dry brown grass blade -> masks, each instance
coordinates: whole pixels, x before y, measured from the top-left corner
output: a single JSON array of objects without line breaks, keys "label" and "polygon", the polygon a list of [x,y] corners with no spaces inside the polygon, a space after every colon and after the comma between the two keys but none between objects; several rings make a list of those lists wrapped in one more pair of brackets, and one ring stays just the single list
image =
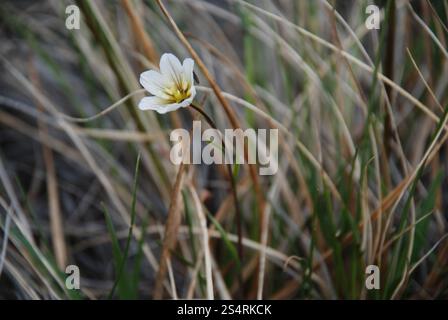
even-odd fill
[{"label": "dry brown grass blade", "polygon": [[129,18],[131,25],[132,30],[135,36],[135,40],[142,46],[142,51],[149,61],[155,64],[158,60],[158,55],[155,49],[152,41],[148,35],[144,30],[143,22],[141,20],[139,15],[137,14],[133,5],[129,0],[122,0],[121,2]]},{"label": "dry brown grass blade", "polygon": [[177,237],[177,233],[181,220],[181,211],[179,205],[180,195],[183,184],[184,177],[187,165],[181,162],[173,189],[167,220],[165,226],[165,231],[159,267],[156,278],[154,287],[153,296],[154,299],[162,299],[163,295],[163,285],[166,274],[171,252],[175,246]]},{"label": "dry brown grass blade", "polygon": [[[57,265],[61,270],[65,270],[67,263],[67,248],[64,235],[64,230],[59,195],[57,178],[53,152],[50,147],[43,145],[42,146],[43,157],[46,170],[47,193],[48,201],[48,212],[50,220],[50,226],[52,238],[52,244]],[[40,88],[40,83],[39,78],[33,62],[31,59],[30,64],[30,78],[36,87]],[[43,122],[38,120],[39,136],[49,134],[48,126]],[[42,105],[36,100],[37,107],[42,113],[44,109]]]},{"label": "dry brown grass blade", "polygon": [[[62,217],[60,206],[58,187],[56,172],[52,150],[48,146],[43,146],[43,154],[46,170],[47,190],[48,194],[49,212],[50,222],[51,226],[52,242],[55,256],[58,267],[64,271],[67,264],[67,254]],[[44,124],[41,130],[45,131]]]},{"label": "dry brown grass blade", "polygon": [[185,36],[195,41],[206,49],[214,56],[222,62],[227,67],[233,72],[236,78],[235,80],[238,80],[250,96],[250,97],[256,101],[256,104],[262,106],[265,111],[267,107],[258,95],[255,89],[251,85],[248,81],[243,73],[233,61],[224,54],[217,48],[210,43],[192,34],[185,33]]}]

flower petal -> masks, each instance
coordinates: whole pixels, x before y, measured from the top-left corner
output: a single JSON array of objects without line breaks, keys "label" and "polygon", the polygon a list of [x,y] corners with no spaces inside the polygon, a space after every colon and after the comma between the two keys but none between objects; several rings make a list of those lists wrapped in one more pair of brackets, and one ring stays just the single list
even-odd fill
[{"label": "flower petal", "polygon": [[164,92],[164,87],[165,89],[167,85],[167,81],[166,79],[163,75],[158,72],[153,70],[143,72],[140,76],[140,84],[150,93],[156,96],[158,96],[162,98],[168,98],[166,94]]},{"label": "flower petal", "polygon": [[190,97],[186,99],[183,101],[181,102],[183,102],[187,101],[189,106],[189,104],[191,104],[196,94],[196,90],[194,86],[192,85],[190,89]]},{"label": "flower petal", "polygon": [[190,58],[186,58],[183,62],[183,68],[184,78],[188,83],[192,85],[194,84],[193,79],[194,61],[194,60]]},{"label": "flower petal", "polygon": [[165,100],[155,96],[150,96],[152,97],[143,97],[138,106],[141,110],[153,110],[161,114],[164,114],[168,112],[174,111],[182,107],[186,107],[190,105],[192,100],[192,98],[191,97],[185,100],[180,103],[169,103],[169,102]]},{"label": "flower petal", "polygon": [[164,114],[168,112],[174,111],[182,107],[187,107],[184,105],[181,104],[183,103],[172,103],[174,104],[170,104],[163,106],[161,106],[158,108],[154,110],[161,114]]},{"label": "flower petal", "polygon": [[159,97],[155,96],[151,96],[149,97],[145,97],[141,99],[138,105],[139,109],[144,110],[156,110],[155,108],[159,106],[163,106],[169,104],[167,101]]},{"label": "flower petal", "polygon": [[181,64],[178,58],[172,54],[168,53],[166,53],[162,55],[160,62],[160,68],[162,75],[166,77],[167,80],[170,80],[177,84],[181,84],[182,78],[183,69]]}]

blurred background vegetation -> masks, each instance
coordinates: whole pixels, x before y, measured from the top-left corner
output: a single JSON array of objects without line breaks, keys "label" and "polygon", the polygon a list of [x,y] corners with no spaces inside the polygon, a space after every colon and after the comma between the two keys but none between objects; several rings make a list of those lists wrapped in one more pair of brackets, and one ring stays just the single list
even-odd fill
[{"label": "blurred background vegetation", "polygon": [[[448,9],[447,1],[223,0],[151,0],[5,1],[0,3],[0,299],[208,298],[323,299],[443,299],[448,297],[447,187]],[[194,66],[201,85],[196,100],[221,128],[234,128],[229,111],[240,128],[279,128],[279,171],[274,176],[258,176],[249,165],[233,166],[242,216],[242,260],[238,251],[238,230],[228,177],[224,166],[191,165],[181,170],[169,161],[169,133],[176,127],[190,128],[197,115],[185,109],[164,116],[136,109],[141,96],[138,78],[142,70],[157,69],[160,55],[170,51],[182,59],[193,56],[186,46],[189,42],[226,101],[218,100],[202,68]],[[66,290],[66,265],[78,265],[81,276],[81,290]],[[365,25],[367,5],[376,3],[381,13],[380,30],[368,30]],[[379,265],[381,289],[365,290],[366,265]],[[67,5],[77,4],[81,15],[80,30],[68,30],[65,26]],[[98,114],[119,101],[119,107],[90,121],[74,121]],[[159,270],[161,256],[167,258],[163,271]],[[173,25],[177,26],[186,38],[182,42]]]}]

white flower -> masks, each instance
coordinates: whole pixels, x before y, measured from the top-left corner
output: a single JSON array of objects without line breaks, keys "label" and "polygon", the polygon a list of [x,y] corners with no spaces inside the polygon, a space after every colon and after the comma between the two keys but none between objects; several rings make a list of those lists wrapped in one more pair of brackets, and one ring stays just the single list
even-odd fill
[{"label": "white flower", "polygon": [[153,70],[143,72],[140,76],[140,84],[154,96],[145,97],[141,100],[138,106],[141,110],[154,110],[162,114],[176,110],[181,107],[186,107],[191,104],[196,94],[196,90],[194,86],[193,77],[193,73],[194,61],[189,58],[185,59],[182,65],[177,57],[170,53],[166,53],[162,55],[160,62],[160,72]]}]

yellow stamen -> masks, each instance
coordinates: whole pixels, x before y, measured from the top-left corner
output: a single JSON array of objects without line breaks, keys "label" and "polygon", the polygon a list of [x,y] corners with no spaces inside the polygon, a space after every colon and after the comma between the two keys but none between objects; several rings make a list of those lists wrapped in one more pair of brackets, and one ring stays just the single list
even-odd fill
[{"label": "yellow stamen", "polygon": [[190,85],[186,82],[185,82],[180,85],[174,84],[169,88],[165,89],[165,93],[170,97],[169,101],[172,103],[179,103],[186,99],[190,97],[191,94],[190,89]]}]

